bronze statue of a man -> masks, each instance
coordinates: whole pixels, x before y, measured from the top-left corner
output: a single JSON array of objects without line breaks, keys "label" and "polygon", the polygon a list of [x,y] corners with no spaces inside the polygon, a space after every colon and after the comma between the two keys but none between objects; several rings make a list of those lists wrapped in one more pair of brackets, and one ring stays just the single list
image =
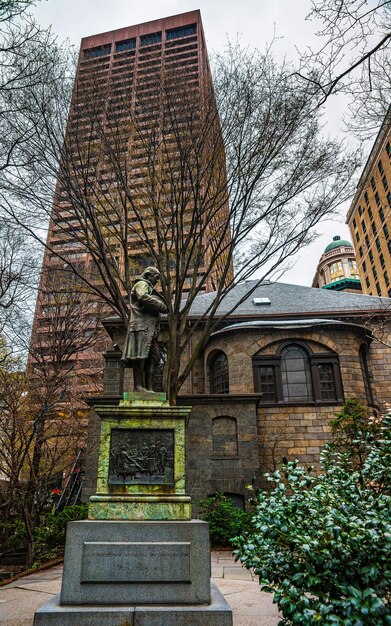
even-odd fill
[{"label": "bronze statue of a man", "polygon": [[159,330],[159,314],[168,312],[167,305],[162,295],[157,292],[154,288],[160,277],[159,271],[153,267],[147,267],[141,276],[135,279],[130,296],[130,321],[128,326],[122,358],[125,366],[133,368],[134,391],[153,391],[153,381],[160,358],[160,353],[157,341]]}]

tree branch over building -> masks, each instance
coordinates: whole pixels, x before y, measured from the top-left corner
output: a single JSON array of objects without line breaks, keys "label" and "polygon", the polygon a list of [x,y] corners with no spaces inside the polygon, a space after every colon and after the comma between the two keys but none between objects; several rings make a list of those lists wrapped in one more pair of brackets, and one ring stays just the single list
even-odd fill
[{"label": "tree branch over building", "polygon": [[[44,29],[29,15],[28,10],[37,3],[31,0],[2,0],[0,7],[0,151],[0,171],[14,172],[21,167],[28,166],[32,158],[39,159],[40,155],[31,153],[31,144],[36,134],[40,132],[40,119],[32,114],[37,108],[50,107],[50,97],[54,83],[60,84],[70,92],[70,85],[66,82],[73,70],[70,61],[73,52],[65,46],[59,46],[50,29]],[[25,151],[25,147],[29,142],[30,148],[28,156]]]},{"label": "tree branch over building", "polygon": [[371,138],[378,128],[387,111],[391,94],[391,69],[390,62],[391,32],[390,25],[391,9],[389,1],[379,0],[372,2],[365,0],[313,0],[312,9],[306,19],[321,22],[321,27],[317,33],[322,43],[319,48],[314,50],[310,48],[302,54],[297,75],[311,85],[319,106],[323,105],[330,96],[342,93],[350,97],[350,114],[346,122],[349,130],[354,132],[360,139]]},{"label": "tree branch over building", "polygon": [[[228,55],[215,58],[214,92],[207,81],[196,83],[184,72],[165,69],[153,83],[153,90],[135,97],[130,80],[115,91],[99,77],[76,84],[66,135],[58,133],[68,107],[53,93],[49,104],[26,114],[39,119],[40,131],[28,144],[28,165],[3,179],[3,208],[71,272],[78,277],[82,289],[102,301],[127,324],[129,292],[133,278],[145,264],[157,265],[162,275],[162,290],[169,304],[168,391],[173,402],[210,333],[222,321],[217,308],[237,284],[256,273],[261,279],[282,271],[300,249],[314,238],[316,225],[352,193],[351,180],[358,159],[344,152],[342,144],[323,137],[320,111],[313,108],[310,89],[298,83],[289,65],[278,66],[270,53],[250,53],[233,47]],[[213,289],[216,295],[201,321],[190,326],[191,308],[196,296]],[[48,240],[39,228],[52,215]],[[57,188],[52,205],[50,182],[57,175]],[[193,353],[188,358],[190,341]],[[33,156],[41,153],[39,163]]]}]

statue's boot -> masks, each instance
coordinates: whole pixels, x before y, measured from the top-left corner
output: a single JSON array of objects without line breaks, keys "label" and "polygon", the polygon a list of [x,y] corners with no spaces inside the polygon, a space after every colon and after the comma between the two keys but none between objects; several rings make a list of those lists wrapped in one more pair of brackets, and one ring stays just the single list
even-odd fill
[{"label": "statue's boot", "polygon": [[138,363],[133,365],[134,390],[137,392],[146,392],[147,390],[142,386],[142,382],[144,366],[144,360],[143,360]]}]

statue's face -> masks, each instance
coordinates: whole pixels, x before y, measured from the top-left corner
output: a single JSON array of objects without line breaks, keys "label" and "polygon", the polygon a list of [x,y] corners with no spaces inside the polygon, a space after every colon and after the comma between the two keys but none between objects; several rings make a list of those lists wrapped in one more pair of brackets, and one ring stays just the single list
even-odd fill
[{"label": "statue's face", "polygon": [[149,277],[149,279],[152,285],[154,286],[158,283],[160,276],[160,274],[158,273],[151,273]]}]

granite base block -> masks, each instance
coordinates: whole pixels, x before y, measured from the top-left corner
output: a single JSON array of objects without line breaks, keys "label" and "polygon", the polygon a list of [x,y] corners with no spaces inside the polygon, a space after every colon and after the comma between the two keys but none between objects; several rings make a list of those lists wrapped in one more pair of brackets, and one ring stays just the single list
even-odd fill
[{"label": "granite base block", "polygon": [[171,626],[175,623],[175,626],[232,626],[232,612],[228,604],[216,586],[212,582],[211,589],[211,601],[210,605],[142,606],[111,607],[97,606],[60,606],[60,595],[55,596],[35,612],[34,626]]},{"label": "granite base block", "polygon": [[68,523],[61,597],[61,605],[96,605],[99,600],[99,605],[174,604],[208,604],[210,600],[210,553],[208,524],[199,520],[179,521],[103,521],[88,520]]}]

